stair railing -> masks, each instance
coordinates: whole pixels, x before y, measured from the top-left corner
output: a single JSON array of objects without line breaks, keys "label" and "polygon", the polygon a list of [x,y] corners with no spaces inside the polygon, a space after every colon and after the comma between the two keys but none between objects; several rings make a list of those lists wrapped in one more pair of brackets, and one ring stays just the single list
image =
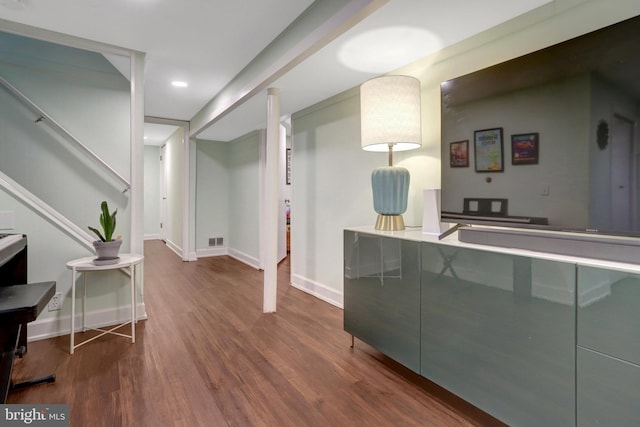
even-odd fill
[{"label": "stair railing", "polygon": [[39,116],[34,122],[44,122],[57,131],[74,145],[75,147],[88,156],[91,161],[106,171],[116,179],[121,184],[125,186],[123,193],[129,190],[131,186],[129,182],[95,153],[67,130],[41,108],[0,75],[0,84],[4,87],[16,98]]}]

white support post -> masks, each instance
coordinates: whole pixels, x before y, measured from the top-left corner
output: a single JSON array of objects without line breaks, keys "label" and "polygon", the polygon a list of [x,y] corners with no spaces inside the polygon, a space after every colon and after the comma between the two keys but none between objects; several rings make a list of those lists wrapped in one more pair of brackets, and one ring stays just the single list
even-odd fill
[{"label": "white support post", "polygon": [[265,223],[266,231],[262,234],[265,238],[263,243],[264,247],[264,288],[263,313],[272,313],[276,311],[277,291],[277,261],[278,229],[278,211],[279,189],[278,183],[279,159],[280,106],[280,91],[276,88],[268,88],[267,101],[266,161],[265,180]]},{"label": "white support post", "polygon": [[[130,206],[131,212],[130,223],[130,252],[134,254],[143,254],[144,250],[144,145],[144,71],[145,54],[137,52],[130,54],[131,80],[131,125],[130,148],[130,169],[131,173]],[[140,296],[144,296],[144,270],[142,266],[135,272],[140,276],[131,280],[138,280]]]},{"label": "white support post", "polygon": [[144,153],[144,144],[143,140],[144,134],[144,64],[145,56],[141,53],[132,53],[130,57],[131,65],[131,122],[130,153],[131,189],[130,200],[131,218],[130,253],[143,254],[144,218],[144,169],[143,165]]}]

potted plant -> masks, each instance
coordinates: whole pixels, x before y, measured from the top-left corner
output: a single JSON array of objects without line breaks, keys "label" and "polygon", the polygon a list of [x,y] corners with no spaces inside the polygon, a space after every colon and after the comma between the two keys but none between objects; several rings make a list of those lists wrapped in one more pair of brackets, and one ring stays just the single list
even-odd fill
[{"label": "potted plant", "polygon": [[101,204],[101,212],[99,220],[103,233],[99,230],[93,227],[89,226],[88,229],[95,233],[99,239],[93,242],[94,247],[98,256],[98,260],[105,261],[112,260],[117,263],[120,246],[123,242],[119,239],[113,239],[113,234],[116,227],[116,219],[117,209],[110,213],[107,202],[103,201]]}]

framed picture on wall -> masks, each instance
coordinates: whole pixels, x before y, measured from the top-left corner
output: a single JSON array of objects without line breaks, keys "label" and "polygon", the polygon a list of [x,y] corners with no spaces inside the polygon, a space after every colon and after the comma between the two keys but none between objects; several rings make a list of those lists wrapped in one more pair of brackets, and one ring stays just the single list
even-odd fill
[{"label": "framed picture on wall", "polygon": [[468,140],[467,140],[450,143],[450,167],[469,167],[468,144]]},{"label": "framed picture on wall", "polygon": [[512,152],[512,165],[538,164],[539,158],[539,133],[528,133],[526,134],[516,134],[511,136]]},{"label": "framed picture on wall", "polygon": [[478,130],[474,132],[474,146],[475,168],[475,172],[501,172],[504,170],[503,149],[503,128],[493,128],[489,129]]}]

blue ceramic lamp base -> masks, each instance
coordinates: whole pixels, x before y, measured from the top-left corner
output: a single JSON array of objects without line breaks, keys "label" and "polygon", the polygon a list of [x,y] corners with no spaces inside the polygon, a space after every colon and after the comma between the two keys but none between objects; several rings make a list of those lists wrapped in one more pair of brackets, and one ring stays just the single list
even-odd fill
[{"label": "blue ceramic lamp base", "polygon": [[405,227],[402,215],[407,209],[408,195],[410,176],[408,170],[401,167],[388,166],[375,169],[371,174],[374,206],[374,210],[379,214],[375,226],[375,230],[393,231],[404,230]]}]

